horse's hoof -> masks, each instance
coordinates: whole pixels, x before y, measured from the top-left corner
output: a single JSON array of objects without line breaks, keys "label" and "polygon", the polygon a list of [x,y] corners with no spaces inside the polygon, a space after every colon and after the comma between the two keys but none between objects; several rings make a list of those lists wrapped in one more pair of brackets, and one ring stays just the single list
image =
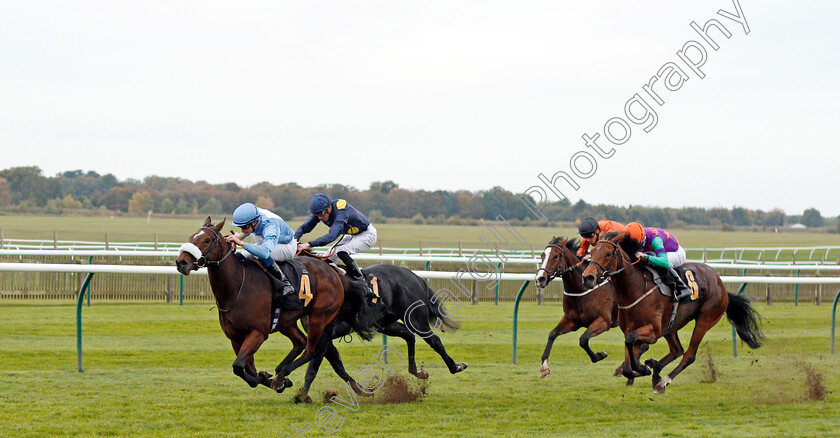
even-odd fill
[{"label": "horse's hoof", "polygon": [[594,363],[596,363],[608,357],[608,354],[605,352],[599,352],[595,354],[595,358],[591,361]]},{"label": "horse's hoof", "polygon": [[634,378],[628,378],[626,382],[626,386],[633,386],[634,382]]},{"label": "horse's hoof", "polygon": [[613,377],[623,377],[624,375],[624,369],[623,365],[619,365],[621,366],[617,367],[614,373]]},{"label": "horse's hoof", "polygon": [[666,386],[667,387],[671,382],[671,381],[670,377],[665,376],[667,377],[662,378],[660,382],[654,387],[654,393],[659,394],[664,394]]},{"label": "horse's hoof", "polygon": [[311,397],[307,394],[302,394],[298,393],[294,398],[293,400],[295,404],[305,403],[306,404],[310,404],[313,402],[312,401]]},{"label": "horse's hoof", "polygon": [[413,373],[411,373],[417,377],[417,378],[425,380],[428,379],[429,375],[427,371],[421,369]]},{"label": "horse's hoof", "polygon": [[366,390],[359,385],[356,381],[351,379],[348,383],[353,391],[358,395],[360,395],[366,397],[372,396],[375,394],[371,392]]},{"label": "horse's hoof", "polygon": [[285,378],[280,382],[277,381],[279,380],[275,377],[271,382],[270,388],[281,394],[285,389],[294,386],[290,379]]},{"label": "horse's hoof", "polygon": [[547,367],[544,366],[540,368],[540,378],[544,378],[548,376],[550,373],[550,369]]},{"label": "horse's hoof", "polygon": [[454,374],[462,371],[466,369],[469,366],[465,363],[458,363],[455,371],[452,372],[452,374]]},{"label": "horse's hoof", "polygon": [[652,369],[656,369],[658,365],[658,361],[654,359],[649,359],[645,361],[645,365]]},{"label": "horse's hoof", "polygon": [[287,376],[284,380],[284,386],[285,388],[289,388],[293,387],[293,383]]}]

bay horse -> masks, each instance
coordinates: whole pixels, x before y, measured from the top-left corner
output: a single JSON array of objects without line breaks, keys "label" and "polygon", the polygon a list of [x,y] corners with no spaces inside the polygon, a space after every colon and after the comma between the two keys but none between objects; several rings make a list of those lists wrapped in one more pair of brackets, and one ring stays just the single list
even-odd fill
[{"label": "bay horse", "polygon": [[[456,363],[449,355],[439,337],[434,333],[433,328],[445,331],[455,331],[460,327],[459,323],[451,318],[443,309],[444,297],[436,296],[425,281],[409,269],[389,264],[378,264],[362,269],[366,276],[373,276],[377,278],[379,296],[378,302],[373,308],[376,314],[374,330],[389,336],[402,338],[407,343],[407,352],[408,372],[421,380],[430,377],[427,371],[417,368],[415,360],[415,335],[420,336],[434,350],[440,355],[452,375],[467,369],[467,363]],[[324,357],[328,360],[336,374],[349,385],[359,395],[372,395],[364,389],[346,372],[337,350],[330,341],[324,356],[315,358],[309,363],[304,384],[294,401],[299,402],[312,402],[307,393]],[[343,321],[344,315],[339,315],[336,326],[332,333],[334,340],[353,332],[352,326]]]},{"label": "bay horse", "polygon": [[618,325],[618,309],[615,302],[612,284],[606,283],[593,288],[584,287],[582,275],[585,267],[576,254],[579,247],[579,240],[560,237],[553,237],[541,255],[541,265],[535,276],[537,286],[544,289],[552,279],[561,277],[563,285],[563,316],[555,328],[549,332],[548,341],[541,359],[540,377],[544,378],[550,374],[548,362],[551,350],[555,340],[559,336],[586,327],[585,332],[579,337],[579,345],[588,355],[592,363],[596,363],[607,357],[607,352],[593,352],[589,345],[590,339]]},{"label": "bay horse", "polygon": [[[625,360],[624,375],[629,378],[639,375],[652,375],[654,393],[664,393],[665,389],[681,371],[694,362],[697,350],[704,336],[725,314],[741,339],[752,349],[760,348],[764,337],[760,327],[760,316],[747,298],[729,293],[720,277],[713,269],[702,263],[687,263],[682,266],[692,270],[700,288],[699,296],[694,300],[680,303],[672,326],[670,322],[674,303],[670,297],[659,293],[650,273],[640,264],[636,254],[640,247],[639,243],[627,238],[626,233],[609,233],[595,245],[591,252],[591,263],[583,273],[584,283],[591,287],[601,278],[609,278],[613,283],[619,310],[620,325],[625,335]],[[669,344],[669,352],[660,360],[649,359],[642,365],[639,358],[641,346],[655,343],[660,337],[664,337]],[[688,349],[684,350],[678,336],[678,330],[691,321],[696,321]],[[681,356],[681,361],[666,377],[660,377],[660,371],[671,362]]]},{"label": "bay horse", "polygon": [[[313,298],[303,309],[282,311],[275,330],[281,332],[292,341],[292,349],[276,368],[274,377],[265,371],[257,372],[254,363],[254,355],[271,333],[272,303],[272,284],[267,273],[254,262],[248,262],[238,255],[234,255],[235,247],[224,239],[221,233],[225,220],[213,226],[209,216],[198,230],[181,249],[175,263],[178,271],[185,276],[201,267],[207,267],[211,288],[215,298],[222,330],[231,342],[236,358],[233,364],[233,372],[252,387],[263,385],[280,392],[293,383],[287,377],[293,370],[325,352],[335,324],[334,320],[342,309],[356,309],[356,315],[348,315],[343,319],[359,334],[368,338],[370,329],[364,314],[367,308],[361,300],[362,292],[348,288],[348,284],[328,265],[306,257],[294,258],[308,269]],[[305,315],[308,320],[308,332],[305,336],[296,324]],[[357,301],[349,306],[351,300]]]}]

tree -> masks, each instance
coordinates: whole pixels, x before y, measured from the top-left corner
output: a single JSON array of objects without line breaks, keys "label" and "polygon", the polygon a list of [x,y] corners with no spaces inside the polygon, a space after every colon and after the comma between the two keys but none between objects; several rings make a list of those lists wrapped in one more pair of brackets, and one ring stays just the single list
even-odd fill
[{"label": "tree", "polygon": [[142,215],[154,209],[154,202],[151,196],[148,192],[143,191],[134,193],[128,203],[128,212],[132,214]]},{"label": "tree", "polygon": [[16,167],[0,171],[0,177],[6,178],[12,197],[11,204],[17,204],[27,200],[34,202],[39,205],[44,205],[45,200],[39,200],[46,179],[42,176],[42,172],[40,168],[36,166],[30,166],[28,167]]},{"label": "tree", "polygon": [[819,211],[813,208],[810,208],[804,211],[801,219],[801,223],[809,227],[815,228],[824,226],[824,220]]},{"label": "tree", "polygon": [[391,190],[400,187],[396,183],[390,180],[382,182],[371,182],[369,190],[379,192],[384,194],[388,194]]},{"label": "tree", "polygon": [[269,196],[263,195],[258,197],[255,203],[256,206],[266,209],[270,210],[274,209],[275,205],[273,201]]},{"label": "tree", "polygon": [[4,178],[0,176],[0,206],[10,205],[12,202],[12,194],[9,188],[8,181]]},{"label": "tree", "polygon": [[222,204],[215,197],[211,197],[199,210],[200,213],[207,214],[217,214],[223,212]]}]

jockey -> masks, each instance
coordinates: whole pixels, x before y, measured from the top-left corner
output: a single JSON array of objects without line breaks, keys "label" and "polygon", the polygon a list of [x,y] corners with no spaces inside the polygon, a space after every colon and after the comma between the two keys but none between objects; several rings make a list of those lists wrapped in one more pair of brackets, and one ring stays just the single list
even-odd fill
[{"label": "jockey", "polygon": [[691,294],[691,290],[681,279],[674,268],[681,266],[686,262],[686,252],[674,235],[662,229],[649,227],[643,227],[639,222],[632,222],[626,226],[627,234],[631,240],[641,245],[639,251],[636,256],[657,267],[666,269],[675,285],[674,292],[674,298],[678,301],[683,297]]},{"label": "jockey", "polygon": [[[294,237],[297,241],[305,234],[310,233],[319,222],[323,222],[330,228],[327,234],[309,242],[297,244],[297,250],[304,250],[320,246],[324,246],[341,237],[334,247],[334,254],[328,258],[334,262],[336,257],[342,261],[348,268],[348,273],[352,279],[362,281],[370,298],[374,294],[367,286],[363,274],[350,255],[362,252],[371,248],[377,239],[377,231],[367,218],[343,199],[331,200],[328,196],[319,193],[313,196],[310,202],[310,217],[294,232]],[[349,235],[349,239],[344,238]]]},{"label": "jockey", "polygon": [[591,217],[585,217],[580,221],[579,228],[579,233],[582,238],[581,245],[577,252],[579,258],[589,259],[587,252],[590,246],[596,244],[599,239],[610,232],[616,232],[620,233],[625,231],[625,226],[621,223],[610,220],[605,220],[597,221]]},{"label": "jockey", "polygon": [[[235,209],[232,218],[233,224],[241,228],[242,232],[224,238],[229,242],[234,243],[244,248],[248,255],[257,259],[273,277],[279,280],[283,288],[283,295],[294,293],[294,288],[275,262],[289,260],[296,254],[297,242],[293,236],[293,232],[289,225],[279,216],[268,210],[256,207],[253,203],[244,203]],[[245,243],[241,240],[248,235],[252,236],[256,244]]]}]

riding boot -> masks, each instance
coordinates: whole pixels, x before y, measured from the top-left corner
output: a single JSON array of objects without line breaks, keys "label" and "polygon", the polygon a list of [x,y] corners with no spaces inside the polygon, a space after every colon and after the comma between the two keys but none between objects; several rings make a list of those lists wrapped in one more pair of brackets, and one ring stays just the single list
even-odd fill
[{"label": "riding boot", "polygon": [[365,298],[370,301],[377,297],[368,286],[364,276],[360,269],[348,253],[342,251],[337,254],[338,258],[341,259],[347,268],[347,275],[354,280],[361,281],[365,289]]},{"label": "riding boot", "polygon": [[683,298],[687,296],[691,295],[692,291],[683,281],[674,268],[669,267],[668,270],[669,275],[671,276],[675,285],[674,292],[674,298],[676,302]]},{"label": "riding boot", "polygon": [[293,287],[291,283],[279,267],[275,261],[267,270],[273,277],[280,281],[282,288],[284,296],[295,292]]}]

